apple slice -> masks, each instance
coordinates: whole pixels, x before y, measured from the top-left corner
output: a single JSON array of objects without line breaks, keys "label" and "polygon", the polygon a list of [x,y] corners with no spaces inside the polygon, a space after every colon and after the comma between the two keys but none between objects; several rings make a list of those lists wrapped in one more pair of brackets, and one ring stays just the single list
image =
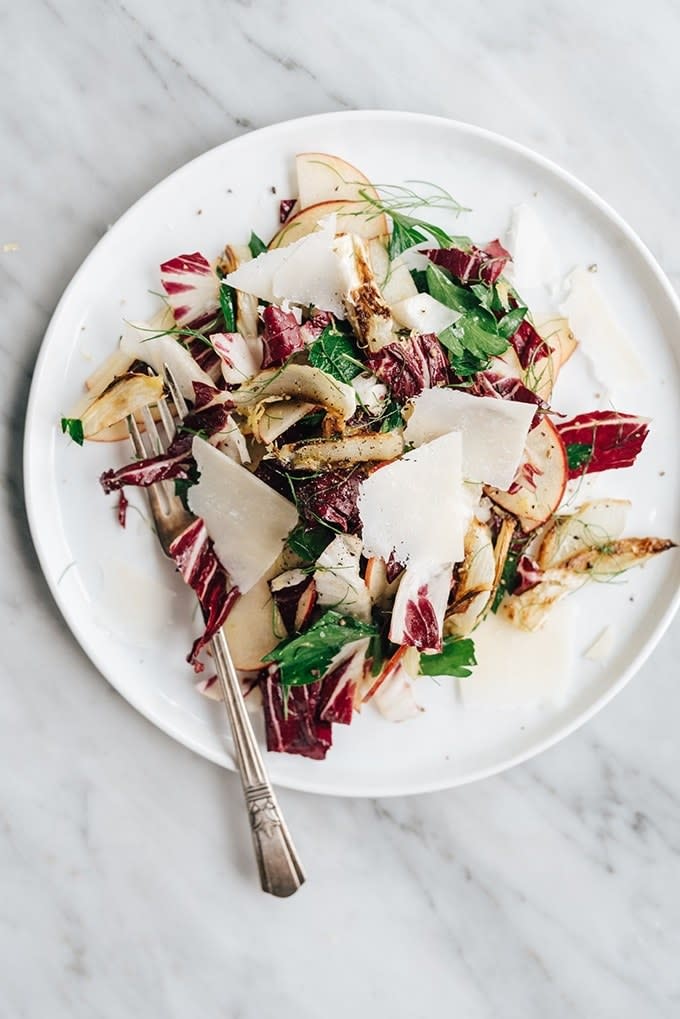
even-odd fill
[{"label": "apple slice", "polygon": [[520,525],[525,533],[533,531],[550,518],[562,499],[568,475],[566,451],[559,434],[549,419],[545,418],[528,433],[523,460],[518,470],[510,492],[489,487],[485,488],[486,494],[497,504],[518,518]]},{"label": "apple slice", "polygon": [[578,344],[567,319],[562,317],[551,317],[537,324],[537,330],[552,351],[550,357],[539,359],[527,368],[524,379],[524,384],[543,399],[549,401],[555,386],[560,370],[573,354]]},{"label": "apple slice", "polygon": [[275,571],[271,569],[252,586],[248,592],[237,599],[226,620],[224,626],[231,655],[237,668],[248,671],[263,668],[262,658],[276,647],[287,633],[269,588],[268,576]]},{"label": "apple slice", "polygon": [[296,167],[300,208],[304,209],[322,202],[336,200],[358,201],[362,199],[362,190],[377,200],[378,194],[368,178],[357,168],[340,157],[320,152],[306,152],[296,155]]},{"label": "apple slice", "polygon": [[384,235],[388,232],[386,216],[371,209],[365,201],[332,200],[318,203],[302,210],[285,223],[269,243],[269,250],[284,247],[315,231],[320,220],[334,213],[337,215],[336,226],[336,234],[353,233],[366,239],[370,239]]}]

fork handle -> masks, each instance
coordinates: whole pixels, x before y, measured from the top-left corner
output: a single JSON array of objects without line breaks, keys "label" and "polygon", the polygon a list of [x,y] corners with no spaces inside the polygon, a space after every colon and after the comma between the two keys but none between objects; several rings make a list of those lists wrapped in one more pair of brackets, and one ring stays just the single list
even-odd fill
[{"label": "fork handle", "polygon": [[278,897],[287,897],[296,892],[306,878],[268,777],[246,706],[241,686],[224,634],[221,629],[212,639],[212,648],[216,669],[229,719],[248,813],[256,858],[263,890]]}]

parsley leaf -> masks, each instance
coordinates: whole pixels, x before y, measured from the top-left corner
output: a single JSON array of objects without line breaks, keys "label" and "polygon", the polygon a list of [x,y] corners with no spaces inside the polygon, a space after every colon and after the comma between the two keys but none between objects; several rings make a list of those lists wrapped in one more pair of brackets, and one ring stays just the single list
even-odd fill
[{"label": "parsley leaf", "polygon": [[220,304],[224,320],[226,332],[236,332],[235,300],[234,289],[225,283],[221,283],[219,287],[219,296]]},{"label": "parsley leaf", "polygon": [[516,307],[503,316],[498,323],[498,331],[499,335],[508,340],[513,336],[526,316],[528,309],[525,307]]},{"label": "parsley leaf", "polygon": [[453,282],[448,274],[439,267],[431,263],[426,267],[426,280],[429,292],[432,297],[454,310],[463,313],[478,306],[478,298],[468,289]]},{"label": "parsley leaf", "polygon": [[419,293],[428,292],[427,277],[426,270],[411,269],[410,273],[417,290]]},{"label": "parsley leaf", "polygon": [[518,561],[522,553],[519,550],[514,552],[508,552],[503,568],[500,581],[491,606],[491,610],[495,615],[506,593],[512,593],[516,585]]},{"label": "parsley leaf", "polygon": [[508,341],[494,332],[495,322],[492,314],[478,307],[467,312],[454,323],[440,333],[438,339],[449,352],[449,360],[456,373],[461,376],[470,376],[487,368],[491,357],[501,354],[508,348]]},{"label": "parsley leaf", "polygon": [[252,257],[255,258],[259,255],[267,251],[267,246],[252,230],[248,244]]},{"label": "parsley leaf", "polygon": [[380,432],[389,432],[394,430],[403,426],[403,419],[400,406],[393,400],[389,399],[385,404],[381,417]]},{"label": "parsley leaf", "polygon": [[567,460],[570,471],[574,471],[586,467],[592,457],[593,451],[593,447],[592,443],[567,443],[566,448]]},{"label": "parsley leaf", "polygon": [[401,217],[392,213],[392,230],[389,237],[388,252],[390,260],[394,259],[404,251],[414,246],[427,240],[426,235],[415,225],[406,221],[411,217]]},{"label": "parsley leaf", "polygon": [[84,440],[84,434],[82,421],[77,418],[62,418],[61,423],[62,433],[68,433],[73,441],[82,447]]},{"label": "parsley leaf", "polygon": [[492,311],[495,293],[493,287],[483,283],[475,283],[470,285],[470,289],[477,298],[481,307],[488,311]]},{"label": "parsley leaf", "polygon": [[431,655],[421,655],[420,662],[420,671],[422,675],[437,676],[450,676],[458,678],[464,678],[471,675],[471,667],[477,664],[474,651],[474,642],[468,638],[449,637],[444,640],[442,652]]},{"label": "parsley leaf", "polygon": [[310,346],[308,350],[308,360],[311,365],[322,370],[343,382],[348,383],[363,371],[363,366],[359,359],[356,347],[352,339],[338,330],[332,323],[321,334]]},{"label": "parsley leaf", "polygon": [[293,528],[286,538],[286,545],[306,563],[314,563],[335,536],[333,532],[320,525],[310,526],[300,523]]},{"label": "parsley leaf", "polygon": [[375,626],[363,623],[351,616],[345,616],[333,610],[328,610],[319,620],[303,633],[283,641],[271,652],[263,658],[263,662],[274,662],[278,665],[283,686],[305,685],[319,681],[327,670],[333,658],[344,645],[365,636],[373,636],[376,631]]}]

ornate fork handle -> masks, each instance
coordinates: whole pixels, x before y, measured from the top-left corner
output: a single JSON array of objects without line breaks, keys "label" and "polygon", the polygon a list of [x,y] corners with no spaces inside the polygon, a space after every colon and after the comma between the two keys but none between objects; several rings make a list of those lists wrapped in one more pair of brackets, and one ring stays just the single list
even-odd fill
[{"label": "ornate fork handle", "polygon": [[248,714],[238,676],[231,657],[226,639],[220,630],[212,640],[212,648],[217,672],[230,722],[248,812],[255,851],[263,890],[279,897],[285,897],[294,893],[306,879],[268,778]]}]

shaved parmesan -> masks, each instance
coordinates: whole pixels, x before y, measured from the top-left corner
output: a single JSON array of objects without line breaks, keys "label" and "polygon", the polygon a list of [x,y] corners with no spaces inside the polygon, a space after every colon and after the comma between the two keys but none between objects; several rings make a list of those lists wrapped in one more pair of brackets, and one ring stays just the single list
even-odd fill
[{"label": "shaved parmesan", "polygon": [[275,271],[273,279],[273,291],[278,301],[286,300],[328,311],[339,318],[344,318],[345,313],[342,298],[342,283],[338,258],[332,246],[335,238],[335,216],[329,216],[320,230],[283,249],[288,257]]},{"label": "shaved parmesan", "polygon": [[288,301],[308,305],[332,312],[336,317],[344,318],[344,311],[341,294],[343,288],[339,260],[333,249],[335,234],[335,216],[329,216],[323,222],[320,229],[305,236],[289,245],[264,252],[256,258],[244,263],[225,277],[227,284],[241,291],[272,303]]},{"label": "shaved parmesan", "polygon": [[204,520],[208,534],[214,544],[217,556],[242,594],[246,593],[264,574],[281,552],[283,541],[298,521],[298,515],[293,505],[254,475],[204,440],[197,436],[193,439],[192,451],[200,473],[199,483],[189,489],[188,500],[191,511]]},{"label": "shaved parmesan", "polygon": [[600,662],[605,660],[610,657],[614,647],[615,641],[615,631],[613,626],[608,625],[600,634],[584,653],[584,657],[589,660],[596,662]]},{"label": "shaved parmesan", "polygon": [[510,485],[522,459],[526,438],[536,409],[533,405],[488,397],[478,397],[451,389],[434,388],[425,390],[413,400],[413,410],[404,433],[406,441],[417,446],[454,431],[459,432],[462,437],[462,471],[465,479],[492,485],[503,490]]},{"label": "shaved parmesan", "polygon": [[556,253],[543,224],[533,205],[522,203],[513,209],[507,237],[507,246],[513,256],[504,273],[522,296],[538,288],[551,286],[556,280],[558,273]]},{"label": "shaved parmesan", "polygon": [[224,279],[228,285],[247,294],[252,295],[270,303],[276,301],[273,286],[274,274],[283,264],[290,255],[291,249],[306,242],[306,237],[287,248],[278,248],[264,252],[256,257],[239,265],[237,269],[227,274]]},{"label": "shaved parmesan", "polygon": [[339,612],[349,614],[365,622],[370,622],[371,614],[371,598],[367,587],[359,572],[360,558],[362,547],[360,539],[350,535],[338,535],[318,558],[314,575],[318,604],[334,608]]},{"label": "shaved parmesan", "polygon": [[128,323],[120,341],[120,350],[127,355],[151,366],[158,376],[163,376],[164,365],[168,366],[186,400],[194,401],[195,397],[193,382],[198,382],[213,388],[213,380],[196,362],[186,349],[171,335],[159,335],[149,323]]},{"label": "shaved parmesan", "polygon": [[405,565],[412,563],[424,568],[442,566],[461,560],[464,555],[463,545],[466,510],[462,493],[461,461],[462,454],[460,433],[452,432],[403,455],[400,459],[374,471],[360,486],[358,506],[363,528],[364,556],[381,556],[387,562],[393,553],[397,561]]},{"label": "shaved parmesan", "polygon": [[384,299],[389,306],[418,295],[417,289],[407,265],[402,261],[401,256],[389,264],[387,272],[381,285],[381,289]]},{"label": "shaved parmesan", "polygon": [[490,614],[474,634],[475,654],[478,663],[471,677],[459,681],[459,688],[464,706],[471,707],[504,709],[522,707],[540,703],[562,703],[568,690],[571,673],[573,649],[572,618],[571,605],[561,604],[553,609],[540,630],[529,632],[516,629],[501,617]]},{"label": "shaved parmesan", "polygon": [[426,293],[420,293],[390,305],[393,317],[397,323],[405,328],[415,330],[420,333],[432,333],[439,334],[461,317],[459,313],[449,308]]},{"label": "shaved parmesan", "polygon": [[569,293],[560,310],[569,320],[573,332],[578,338],[599,382],[609,389],[626,388],[640,385],[646,377],[646,371],[628,337],[616,320],[597,283],[594,274],[583,268],[577,268],[568,276]]}]

